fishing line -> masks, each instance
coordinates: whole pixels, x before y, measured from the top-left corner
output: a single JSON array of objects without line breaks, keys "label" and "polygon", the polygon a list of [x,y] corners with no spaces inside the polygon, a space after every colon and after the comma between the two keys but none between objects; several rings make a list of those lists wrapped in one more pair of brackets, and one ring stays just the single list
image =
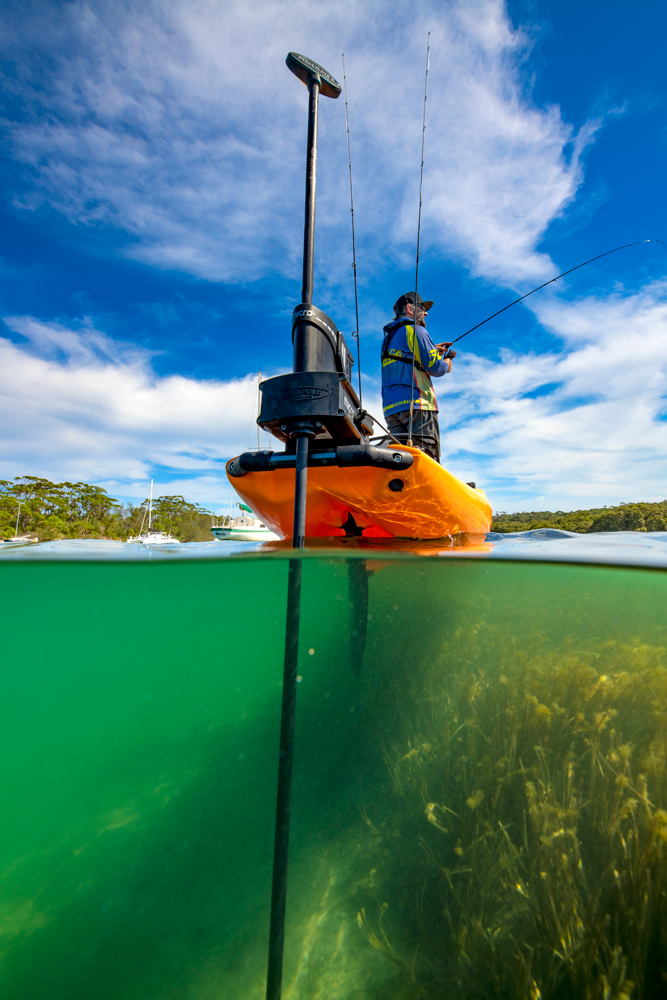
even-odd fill
[{"label": "fishing line", "polygon": [[419,195],[418,230],[417,241],[414,311],[414,321],[411,388],[410,412],[407,445],[413,446],[412,434],[413,424],[414,400],[415,366],[415,358],[417,347],[417,308],[418,278],[420,251],[420,233],[421,225],[424,155],[426,106],[430,48],[430,30],[427,37],[427,48],[425,78],[421,151],[421,161]]},{"label": "fishing line", "polygon": [[[368,415],[374,423],[375,423],[386,432],[386,436],[387,436],[398,445],[403,445],[403,443],[399,440],[375,417],[372,414],[368,413]],[[370,440],[382,439],[383,435],[379,435],[372,438]]]},{"label": "fishing line", "polygon": [[658,239],[647,239],[618,247],[590,259],[566,271],[515,300],[474,326],[450,343],[450,347],[464,337],[511,307],[537,291],[556,281],[570,273],[598,259],[626,248],[650,242],[658,242],[665,246],[665,242]]},{"label": "fishing line", "polygon": [[350,190],[352,240],[354,284],[356,329],[353,335],[357,341],[358,366],[359,398],[360,408],[362,403],[360,344],[357,274],[355,234],[353,194],[350,136],[345,66],[344,52],[342,55],[346,124],[347,136]]}]

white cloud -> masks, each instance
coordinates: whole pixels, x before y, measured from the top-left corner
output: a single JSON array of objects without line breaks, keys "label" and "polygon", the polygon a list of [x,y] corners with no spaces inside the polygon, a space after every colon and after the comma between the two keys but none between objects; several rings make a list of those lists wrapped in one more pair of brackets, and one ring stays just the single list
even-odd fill
[{"label": "white cloud", "polygon": [[[651,283],[633,295],[619,291],[606,299],[593,296],[568,304],[554,297],[537,307],[541,322],[564,343],[564,351],[518,356],[507,350],[499,363],[470,355],[456,360],[453,373],[436,382],[440,398],[444,464],[464,480],[477,479],[497,509],[574,509],[631,500],[662,499],[667,495],[667,281]],[[222,460],[255,445],[256,382],[254,376],[226,381],[156,376],[148,353],[112,340],[83,322],[76,330],[26,317],[6,318],[9,329],[26,339],[21,344],[0,338],[0,360],[5,376],[0,415],[7,430],[0,455],[0,476],[7,479],[24,473],[101,483],[113,494],[145,496],[145,484],[155,466],[160,470],[159,493],[179,492],[206,503],[224,504],[229,491]],[[364,390],[364,403],[376,416],[381,414],[377,382],[368,378]]]},{"label": "white cloud", "polygon": [[[117,228],[130,237],[126,252],[151,264],[220,280],[249,280],[272,271],[299,275],[306,95],[283,65],[288,48],[305,51],[340,76],[340,50],[346,50],[360,246],[366,269],[411,258],[415,239],[425,36],[430,27],[432,44],[426,156],[424,249],[431,254],[457,254],[476,274],[513,283],[554,273],[548,257],[534,250],[547,226],[573,199],[581,180],[579,153],[595,129],[590,124],[576,138],[556,107],[536,108],[525,82],[526,38],[510,26],[503,0],[437,0],[325,4],[304,0],[150,0],[138,5],[120,0],[53,4],[36,0],[28,13],[24,3],[7,8],[5,34],[10,69],[4,83],[21,112],[7,124],[12,153],[25,170],[25,191],[16,201],[29,210],[46,202],[75,224]],[[330,282],[348,281],[349,223],[343,102],[322,101],[317,245]]]},{"label": "white cloud", "polygon": [[111,340],[85,323],[75,330],[25,317],[4,318],[9,329],[27,339],[23,344],[0,337],[0,363],[4,374],[0,413],[5,432],[0,452],[0,477],[7,479],[28,473],[60,481],[67,479],[99,483],[125,495],[145,496],[146,483],[157,466],[161,493],[186,493],[193,499],[220,503],[230,494],[222,460],[256,444],[256,375],[228,381],[199,381],[179,376],[160,377],[153,371],[148,353]]},{"label": "white cloud", "polygon": [[[629,296],[620,291],[606,298],[592,296],[570,303],[552,297],[535,308],[541,323],[564,342],[565,352],[518,356],[507,350],[500,364],[473,356],[456,364],[455,373],[439,382],[445,463],[465,477],[484,481],[497,506],[506,509],[571,509],[633,500],[664,499],[667,494],[667,282],[660,280]],[[530,397],[542,388],[545,394]]]}]

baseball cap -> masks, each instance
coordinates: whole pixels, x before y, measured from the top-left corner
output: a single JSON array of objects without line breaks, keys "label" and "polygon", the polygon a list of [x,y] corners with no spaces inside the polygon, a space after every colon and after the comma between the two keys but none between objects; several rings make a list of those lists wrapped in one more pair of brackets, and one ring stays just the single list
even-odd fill
[{"label": "baseball cap", "polygon": [[433,305],[433,300],[423,300],[419,294],[413,291],[412,292],[404,293],[396,302],[393,308],[396,315],[400,315],[407,303],[415,304],[415,296],[417,305],[426,311],[429,311]]}]

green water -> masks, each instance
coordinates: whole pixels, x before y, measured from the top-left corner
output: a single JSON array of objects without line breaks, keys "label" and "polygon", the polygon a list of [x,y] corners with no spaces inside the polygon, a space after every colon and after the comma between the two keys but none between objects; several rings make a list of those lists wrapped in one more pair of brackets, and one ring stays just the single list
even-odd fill
[{"label": "green water", "polygon": [[[667,994],[667,886],[662,882],[667,838],[667,684],[666,635],[667,575],[662,571],[512,562],[417,558],[370,558],[368,637],[363,669],[357,678],[349,668],[348,568],[345,559],[316,552],[304,564],[284,997],[288,1000],[478,1000],[658,998]],[[0,564],[3,615],[0,749],[0,996],[5,1000],[259,1000],[264,990],[288,559],[273,556],[155,563],[45,562]]]}]

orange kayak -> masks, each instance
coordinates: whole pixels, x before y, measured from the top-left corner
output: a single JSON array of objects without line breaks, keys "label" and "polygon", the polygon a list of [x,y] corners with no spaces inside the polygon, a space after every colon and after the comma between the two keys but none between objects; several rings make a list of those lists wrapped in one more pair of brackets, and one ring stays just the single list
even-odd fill
[{"label": "orange kayak", "polygon": [[[492,510],[484,491],[468,486],[420,450],[401,445],[400,450],[414,456],[410,468],[395,469],[366,466],[341,469],[335,466],[309,467],[306,515],[306,537],[340,537],[350,533],[350,524],[355,529],[352,533],[368,538],[436,539],[464,532],[482,534],[490,530]],[[235,491],[269,528],[285,539],[292,536],[293,524],[295,471],[291,468],[249,472],[239,476],[228,473],[234,459],[227,463],[228,478]]]}]

